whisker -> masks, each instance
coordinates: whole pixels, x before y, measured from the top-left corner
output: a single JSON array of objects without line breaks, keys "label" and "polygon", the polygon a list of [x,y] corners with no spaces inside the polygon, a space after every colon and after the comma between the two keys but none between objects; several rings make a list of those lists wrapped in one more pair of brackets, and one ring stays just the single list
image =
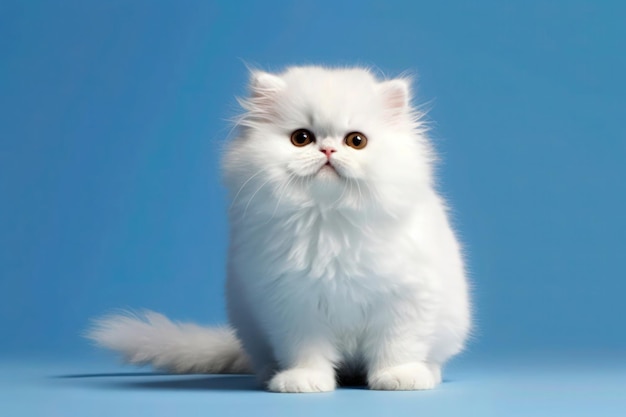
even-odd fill
[{"label": "whisker", "polygon": [[347,187],[348,182],[344,181],[344,186],[341,194],[337,200],[331,204],[331,207],[336,208],[338,208],[335,206],[338,206],[344,195]]},{"label": "whisker", "polygon": [[281,190],[276,204],[271,216],[267,222],[265,223],[269,223],[274,217],[276,213],[282,199],[282,197],[294,178],[297,178],[297,176],[293,174],[289,173],[289,178],[286,184],[281,187]]},{"label": "whisker", "polygon": [[380,196],[377,191],[370,186],[367,182],[364,182],[363,185],[367,187],[367,192],[368,190],[369,194],[376,202],[381,201]]},{"label": "whisker", "polygon": [[355,180],[355,182],[357,186],[359,194],[359,198],[360,204],[363,204],[365,201],[360,187],[359,182],[358,180]]},{"label": "whisker", "polygon": [[253,194],[250,198],[245,208],[243,213],[243,217],[245,217],[248,209],[252,201],[258,192],[267,184],[271,181],[271,178],[270,178],[261,185]]},{"label": "whisker", "polygon": [[283,165],[284,164],[278,163],[267,166],[266,166],[262,168],[254,174],[251,176],[242,184],[233,198],[231,203],[229,207],[229,210],[231,210],[237,201],[237,199],[244,188],[248,183],[260,174],[265,171],[268,171],[273,168]]},{"label": "whisker", "polygon": [[266,167],[261,169],[253,175],[246,180],[241,186],[238,191],[233,198],[233,199],[230,206],[229,207],[229,211],[233,207],[236,202],[238,197],[243,189],[250,181],[261,173],[267,170],[268,168]]},{"label": "whisker", "polygon": [[[348,179],[348,183],[350,186],[350,191],[349,191],[351,195],[355,194],[353,192],[353,184],[354,180],[351,178],[346,178]],[[351,199],[352,201],[352,196]]]}]

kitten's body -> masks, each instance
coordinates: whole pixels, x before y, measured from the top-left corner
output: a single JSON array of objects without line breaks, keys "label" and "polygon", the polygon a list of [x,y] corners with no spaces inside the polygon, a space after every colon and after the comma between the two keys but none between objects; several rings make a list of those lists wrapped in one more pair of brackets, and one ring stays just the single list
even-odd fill
[{"label": "kitten's body", "polygon": [[[316,67],[292,68],[279,76],[254,73],[250,98],[241,102],[245,109],[239,136],[228,144],[224,159],[224,173],[231,200],[230,217],[231,244],[229,252],[227,290],[229,318],[238,338],[193,327],[178,327],[155,315],[150,323],[131,318],[113,317],[100,322],[92,336],[102,344],[123,351],[135,362],[149,362],[177,370],[240,371],[250,366],[270,390],[288,392],[328,391],[334,388],[337,375],[364,375],[372,389],[429,389],[441,381],[441,364],[462,349],[470,324],[467,286],[459,247],[448,222],[445,206],[433,187],[431,171],[432,150],[409,103],[408,83],[404,80],[378,82],[365,69],[329,70]],[[288,140],[291,133],[305,127],[316,139],[306,146],[296,146]],[[347,133],[362,132],[369,140],[362,150],[345,145]],[[138,346],[139,335],[152,346],[152,350]],[[225,353],[216,356],[215,343],[222,343]],[[179,348],[163,338],[169,334]]]}]

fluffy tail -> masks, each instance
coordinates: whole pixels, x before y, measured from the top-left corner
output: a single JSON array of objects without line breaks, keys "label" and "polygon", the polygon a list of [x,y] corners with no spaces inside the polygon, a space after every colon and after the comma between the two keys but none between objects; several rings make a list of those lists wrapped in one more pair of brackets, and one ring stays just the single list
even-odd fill
[{"label": "fluffy tail", "polygon": [[150,364],[156,368],[176,373],[253,373],[249,360],[233,330],[228,327],[206,328],[192,324],[172,322],[162,315],[151,311],[147,311],[141,314],[122,314],[107,316],[95,321],[87,336],[99,345],[122,353],[128,362],[141,365]]}]

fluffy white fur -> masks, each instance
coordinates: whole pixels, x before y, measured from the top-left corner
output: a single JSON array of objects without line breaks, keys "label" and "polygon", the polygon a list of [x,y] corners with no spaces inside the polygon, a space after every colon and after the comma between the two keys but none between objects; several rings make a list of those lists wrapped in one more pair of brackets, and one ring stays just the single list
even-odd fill
[{"label": "fluffy white fur", "polygon": [[[203,329],[190,324],[177,325],[152,312],[143,317],[113,316],[98,321],[90,336],[104,346],[120,351],[133,363],[148,363],[178,372],[240,372],[252,369],[269,390],[283,392],[313,392],[334,390],[338,377],[364,377],[372,390],[417,390],[434,388],[441,380],[441,366],[462,349],[470,326],[470,307],[461,251],[447,217],[445,205],[433,186],[433,151],[425,135],[420,116],[410,105],[410,82],[405,79],[379,81],[366,69],[327,69],[319,67],[295,67],[277,75],[254,71],[248,99],[240,100],[245,112],[238,121],[239,135],[227,144],[223,160],[224,179],[230,192],[230,243],[227,284],[228,312],[232,329]],[[303,127],[315,134],[316,142],[296,148],[289,139],[292,132]],[[345,145],[345,135],[358,130],[369,139],[366,147],[358,150]],[[329,159],[321,149],[335,148]]]}]

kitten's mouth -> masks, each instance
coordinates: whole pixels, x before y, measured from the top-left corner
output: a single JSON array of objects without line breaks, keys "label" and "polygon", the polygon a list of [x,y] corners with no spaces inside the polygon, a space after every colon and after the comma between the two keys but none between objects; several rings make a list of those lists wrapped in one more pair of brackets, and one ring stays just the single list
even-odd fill
[{"label": "kitten's mouth", "polygon": [[339,175],[337,171],[334,166],[329,162],[331,161],[327,161],[324,165],[321,166],[317,173],[319,174],[328,173],[332,173],[338,176]]}]

